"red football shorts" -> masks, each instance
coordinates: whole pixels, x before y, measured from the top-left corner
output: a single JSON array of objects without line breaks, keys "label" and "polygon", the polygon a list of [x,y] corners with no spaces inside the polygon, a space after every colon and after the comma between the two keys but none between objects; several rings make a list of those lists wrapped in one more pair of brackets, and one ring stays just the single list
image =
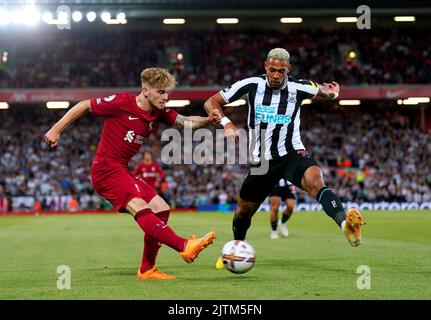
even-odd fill
[{"label": "red football shorts", "polygon": [[103,197],[111,203],[116,210],[120,211],[124,211],[129,201],[136,197],[142,199],[148,204],[157,194],[156,190],[151,187],[142,180],[134,177],[127,167],[115,162],[111,162],[108,160],[103,160],[99,159],[93,162],[91,172],[92,182],[95,189],[99,195]]}]

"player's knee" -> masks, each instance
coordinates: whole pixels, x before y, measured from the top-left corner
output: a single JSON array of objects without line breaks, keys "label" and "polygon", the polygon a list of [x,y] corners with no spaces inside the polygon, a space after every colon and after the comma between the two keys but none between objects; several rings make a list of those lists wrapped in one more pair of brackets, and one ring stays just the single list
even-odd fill
[{"label": "player's knee", "polygon": [[280,204],[271,204],[271,211],[274,212],[278,212],[280,206],[278,205]]},{"label": "player's knee", "polygon": [[246,201],[240,199],[240,200],[238,203],[238,207],[236,213],[238,215],[243,218],[252,216],[257,210],[259,208],[260,204],[252,202]]},{"label": "player's knee", "polygon": [[286,208],[288,212],[292,212],[294,209],[295,205],[295,201],[291,200],[293,201],[287,201],[286,204]]},{"label": "player's knee", "polygon": [[315,170],[310,170],[311,168],[309,168],[303,178],[302,183],[302,184],[304,188],[311,196],[315,197],[320,189],[324,186],[323,178],[321,173],[320,168],[316,167],[317,168],[313,168]]},{"label": "player's knee", "polygon": [[170,207],[163,198],[162,198],[158,195],[157,195],[149,202],[149,206],[150,206],[153,212],[157,213],[159,212],[170,211]]},{"label": "player's knee", "polygon": [[138,198],[134,198],[127,203],[126,210],[131,214],[134,216],[139,212],[146,209],[151,209],[148,203],[147,203],[142,199]]}]

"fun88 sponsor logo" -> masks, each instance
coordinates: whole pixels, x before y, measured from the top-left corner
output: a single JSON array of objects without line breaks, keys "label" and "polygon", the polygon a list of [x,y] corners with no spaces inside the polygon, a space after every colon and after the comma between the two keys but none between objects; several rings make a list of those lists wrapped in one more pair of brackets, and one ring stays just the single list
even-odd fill
[{"label": "fun88 sponsor logo", "polygon": [[259,105],[257,105],[255,109],[255,119],[256,121],[260,121],[266,123],[285,124],[289,124],[291,121],[291,116],[287,115],[280,114],[276,114],[276,108],[271,106]]}]

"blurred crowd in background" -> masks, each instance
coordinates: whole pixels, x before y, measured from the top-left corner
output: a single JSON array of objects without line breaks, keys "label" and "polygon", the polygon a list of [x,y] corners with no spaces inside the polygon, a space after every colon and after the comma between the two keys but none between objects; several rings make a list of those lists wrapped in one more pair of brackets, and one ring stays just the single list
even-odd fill
[{"label": "blurred crowd in background", "polygon": [[68,30],[65,38],[63,31],[46,32],[35,37],[31,32],[17,36],[12,33],[0,35],[0,49],[8,51],[8,62],[0,64],[0,88],[134,87],[140,85],[139,74],[145,66],[166,66],[177,76],[179,86],[224,86],[242,78],[263,73],[263,62],[269,49],[276,47],[285,47],[291,53],[292,76],[299,76],[319,82],[327,82],[334,79],[346,85],[389,84],[425,84],[431,82],[431,49],[428,41],[430,30],[425,29],[395,28],[376,28],[368,30],[348,29],[327,30],[317,29],[255,30],[233,30],[215,29],[210,32],[186,30],[178,31],[132,31],[108,30],[92,31]]},{"label": "blurred crowd in background", "polygon": [[[301,129],[303,142],[310,154],[321,165],[326,184],[333,188],[339,195],[342,201],[411,201],[422,202],[431,201],[431,136],[419,129],[417,113],[408,112],[399,108],[380,108],[374,103],[369,107],[364,106],[343,108],[322,104],[302,106]],[[65,111],[55,111],[39,108],[21,107],[0,112],[0,198],[16,196],[31,196],[38,200],[41,210],[53,210],[56,205],[46,196],[69,195],[79,209],[106,209],[111,207],[95,193],[91,183],[90,172],[91,162],[96,150],[104,118],[86,115],[64,131],[59,146],[51,150],[43,141],[42,137],[49,128]],[[164,131],[162,126],[156,135],[145,141],[144,149],[152,152],[154,160],[160,163],[166,175],[160,186],[160,192],[173,208],[188,208],[208,204],[235,203],[243,179],[247,170],[247,165],[234,164],[206,165],[189,164],[167,165],[161,162],[160,134]],[[227,110],[230,118],[240,127],[245,127],[247,107],[238,107]],[[307,194],[299,191],[299,202],[315,202]],[[130,165],[132,170],[142,159],[142,151],[131,160]],[[196,113],[191,109],[183,108],[179,112]],[[201,105],[193,108],[202,110]]]}]

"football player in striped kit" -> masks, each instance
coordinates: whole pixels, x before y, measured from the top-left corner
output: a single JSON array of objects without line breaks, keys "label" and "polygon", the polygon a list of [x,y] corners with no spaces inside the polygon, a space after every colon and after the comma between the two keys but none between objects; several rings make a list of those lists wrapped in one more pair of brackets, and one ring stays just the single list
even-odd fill
[{"label": "football player in striped kit", "polygon": [[[217,93],[211,97],[205,102],[204,107],[208,114],[215,110],[220,110],[218,121],[224,128],[226,138],[236,138],[238,134],[236,126],[222,112],[222,106],[244,97],[248,100],[248,107],[249,151],[251,158],[251,165],[242,185],[238,199],[238,207],[234,215],[232,228],[235,240],[245,240],[247,231],[251,224],[252,217],[280,179],[286,177],[297,187],[306,191],[322,205],[323,209],[339,226],[350,244],[355,247],[361,244],[361,230],[364,222],[360,212],[353,207],[346,212],[338,196],[324,183],[322,172],[316,161],[309,156],[301,140],[300,133],[300,107],[303,100],[318,97],[325,99],[337,99],[339,94],[339,84],[335,82],[319,84],[308,80],[298,80],[288,75],[291,69],[289,52],[282,48],[275,48],[270,51],[264,64],[265,74],[244,79]],[[257,170],[263,163],[267,164],[265,172]]]}]

